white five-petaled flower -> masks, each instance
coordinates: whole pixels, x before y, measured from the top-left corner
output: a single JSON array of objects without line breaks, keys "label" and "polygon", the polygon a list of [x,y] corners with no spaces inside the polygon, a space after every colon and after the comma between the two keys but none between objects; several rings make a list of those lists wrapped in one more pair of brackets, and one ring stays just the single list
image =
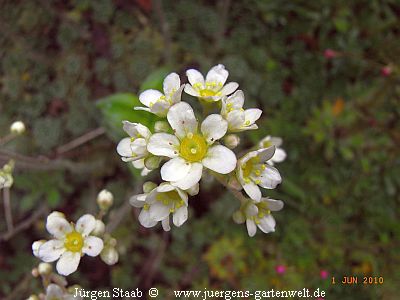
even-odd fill
[{"label": "white five-petaled flower", "polygon": [[229,73],[222,64],[218,64],[210,69],[205,78],[205,80],[203,76],[200,72],[194,69],[190,69],[185,72],[187,76],[190,84],[186,84],[185,88],[185,92],[190,95],[203,99],[210,102],[219,101],[223,97],[229,95],[235,91],[239,87],[238,83],[234,82],[230,82],[225,85],[225,83],[228,77]]},{"label": "white five-petaled flower", "polygon": [[243,208],[243,212],[245,216],[246,221],[246,225],[249,236],[252,237],[256,234],[257,227],[265,233],[274,232],[276,223],[275,220],[271,214],[271,211],[278,211],[282,209],[284,205],[282,201],[266,198],[261,198],[260,202],[256,202],[251,200],[248,201]]},{"label": "white five-petaled flower", "polygon": [[168,183],[162,183],[148,193],[139,194],[131,197],[130,202],[133,207],[143,208],[138,218],[143,227],[149,228],[155,226],[158,222],[162,222],[162,226],[165,231],[170,231],[170,223],[169,216],[172,212],[173,218],[173,222],[175,226],[179,227],[188,219],[188,194],[193,195],[198,194],[198,184],[186,191],[180,189]]},{"label": "white five-petaled flower", "polygon": [[198,130],[198,124],[191,106],[183,101],[171,107],[167,116],[168,121],[176,135],[164,133],[157,133],[151,136],[147,147],[149,152],[155,155],[172,158],[161,167],[161,176],[163,180],[172,182],[171,184],[184,190],[188,189],[198,183],[202,176],[203,166],[211,170],[221,174],[227,174],[233,171],[235,168],[237,160],[235,154],[225,146],[212,144],[224,136],[227,130],[227,122],[218,114],[210,114],[201,124],[199,133]]},{"label": "white five-petaled flower", "polygon": [[72,300],[74,299],[79,300],[82,298],[79,296],[75,297],[62,289],[61,287],[55,284],[51,284],[47,287],[46,292],[45,300]]},{"label": "white five-petaled flower", "polygon": [[238,132],[248,130],[257,129],[258,127],[255,123],[260,117],[262,113],[262,110],[255,108],[243,110],[244,100],[244,95],[243,91],[239,90],[232,95],[228,97],[224,97],[222,100],[222,105],[221,114],[228,122],[228,131],[233,132]]},{"label": "white five-petaled flower", "polygon": [[259,143],[259,148],[267,148],[271,146],[275,146],[276,148],[275,152],[273,156],[267,163],[271,165],[274,165],[274,163],[279,163],[285,160],[287,155],[284,149],[280,148],[282,144],[282,138],[278,137],[276,137],[266,136],[266,137],[262,139]]},{"label": "white five-petaled flower", "polygon": [[163,86],[164,94],[157,90],[151,89],[144,91],[139,96],[139,101],[147,107],[135,107],[136,110],[143,110],[148,111],[161,117],[165,117],[170,107],[175,104],[181,101],[181,96],[184,86],[185,85],[181,85],[179,75],[175,73],[171,73],[164,79]]},{"label": "white five-petaled flower", "polygon": [[47,217],[46,228],[51,235],[55,238],[44,243],[34,243],[32,247],[34,255],[38,257],[45,262],[53,262],[58,260],[56,267],[58,273],[65,276],[69,275],[77,270],[81,257],[85,254],[94,257],[100,254],[100,253],[103,248],[103,243],[102,239],[91,235],[96,225],[96,219],[91,215],[87,214],[79,218],[75,226],[67,221],[62,213],[58,212],[53,212]]},{"label": "white five-petaled flower", "polygon": [[273,146],[268,148],[252,151],[243,156],[238,162],[237,171],[237,178],[240,183],[249,197],[257,202],[261,200],[262,195],[259,186],[268,189],[274,189],[281,181],[281,177],[279,172],[276,168],[265,163],[273,157],[275,150],[275,146]]}]

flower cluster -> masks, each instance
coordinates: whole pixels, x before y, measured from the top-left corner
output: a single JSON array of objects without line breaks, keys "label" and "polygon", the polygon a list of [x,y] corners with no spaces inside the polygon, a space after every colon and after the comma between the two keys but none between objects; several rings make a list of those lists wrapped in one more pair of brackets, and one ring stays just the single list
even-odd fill
[{"label": "flower cluster", "polygon": [[[199,183],[206,170],[231,190],[231,182],[239,183],[244,192],[237,196],[241,202],[241,206],[234,219],[240,223],[246,222],[250,237],[255,234],[257,226],[266,233],[274,231],[275,223],[270,211],[282,209],[283,205],[281,201],[263,198],[260,188],[274,189],[282,180],[279,172],[273,165],[284,160],[286,156],[284,150],[279,148],[282,141],[278,138],[266,137],[255,147],[239,159],[232,150],[241,142],[236,133],[259,128],[256,123],[263,112],[257,108],[244,109],[245,97],[243,91],[237,90],[239,85],[234,82],[226,83],[229,74],[223,65],[219,64],[210,69],[205,78],[199,71],[192,69],[186,71],[189,83],[182,85],[178,74],[172,73],[165,78],[163,85],[163,93],[156,90],[146,90],[140,94],[139,99],[145,107],[136,107],[137,110],[144,110],[166,119],[155,124],[154,132],[142,124],[123,121],[123,128],[129,137],[122,139],[117,146],[117,151],[123,161],[132,163],[136,168],[142,169],[142,175],[146,175],[161,165],[160,172],[163,182],[158,185],[149,181],[143,186],[144,193],[131,197],[130,203],[134,206],[142,209],[138,219],[144,227],[154,227],[159,221],[165,231],[170,230],[170,215],[175,226],[181,226],[188,218],[189,196],[195,196],[199,191]],[[203,109],[203,116],[200,121],[189,103],[182,101],[182,91],[198,99]]]}]

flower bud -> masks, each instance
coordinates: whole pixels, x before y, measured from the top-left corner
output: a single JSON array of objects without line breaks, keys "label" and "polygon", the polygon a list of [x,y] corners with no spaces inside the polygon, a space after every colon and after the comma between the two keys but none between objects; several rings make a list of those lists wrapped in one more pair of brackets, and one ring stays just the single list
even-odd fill
[{"label": "flower bud", "polygon": [[38,273],[43,276],[44,275],[48,275],[52,273],[52,265],[48,263],[40,263],[38,267]]},{"label": "flower bud", "polygon": [[165,132],[169,132],[170,128],[169,124],[165,121],[157,121],[156,123],[155,121],[154,129],[156,133]]},{"label": "flower bud", "polygon": [[10,132],[13,134],[19,135],[25,132],[25,124],[21,121],[17,121],[13,123],[12,124],[10,127]]},{"label": "flower bud", "polygon": [[36,278],[37,276],[38,278],[39,274],[38,268],[33,268],[31,272],[32,276]]},{"label": "flower bud", "polygon": [[104,248],[100,255],[101,259],[107,264],[109,265],[113,265],[117,263],[119,258],[119,257],[118,253],[114,247],[110,246]]},{"label": "flower bud", "polygon": [[153,189],[157,187],[157,184],[154,183],[150,181],[148,181],[143,184],[143,189],[144,193],[150,193]]},{"label": "flower bud", "polygon": [[107,190],[105,189],[104,189],[98,194],[97,198],[97,202],[101,210],[107,210],[112,206],[113,202],[113,194]]},{"label": "flower bud", "polygon": [[38,257],[39,247],[45,243],[47,241],[43,240],[37,240],[39,241],[35,241],[32,245],[32,251],[35,257]]},{"label": "flower bud", "polygon": [[242,211],[238,210],[239,211],[234,212],[232,216],[235,223],[240,224],[244,223],[246,219],[246,218]]},{"label": "flower bud", "polygon": [[27,299],[28,300],[39,300],[39,297],[38,296],[33,294],[34,295],[30,295]]},{"label": "flower bud", "polygon": [[327,59],[331,59],[336,57],[340,54],[338,52],[332,49],[325,49],[324,53],[324,57]]},{"label": "flower bud", "polygon": [[100,220],[96,220],[95,227],[91,234],[95,236],[97,236],[99,237],[103,235],[105,231],[105,224]]},{"label": "flower bud", "polygon": [[224,142],[225,146],[229,148],[229,149],[233,149],[237,147],[239,145],[240,141],[240,139],[238,135],[234,134],[230,134],[226,136],[225,135]]},{"label": "flower bud", "polygon": [[144,162],[146,168],[152,170],[156,169],[158,168],[161,161],[161,157],[153,156],[149,156],[151,157],[146,158]]},{"label": "flower bud", "polygon": [[381,68],[381,74],[383,77],[387,77],[391,75],[392,71],[392,67],[389,65],[387,66],[385,66]]}]

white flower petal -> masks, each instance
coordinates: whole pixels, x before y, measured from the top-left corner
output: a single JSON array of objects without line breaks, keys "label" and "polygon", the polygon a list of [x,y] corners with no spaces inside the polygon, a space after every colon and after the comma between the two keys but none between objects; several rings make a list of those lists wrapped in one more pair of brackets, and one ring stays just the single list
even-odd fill
[{"label": "white flower petal", "polygon": [[154,227],[158,222],[150,218],[150,215],[149,210],[142,209],[138,217],[139,221],[143,227],[148,228]]},{"label": "white flower petal", "polygon": [[194,89],[191,85],[187,84],[186,84],[184,89],[185,93],[189,94],[190,95],[195,97],[199,97],[200,96],[199,92]]},{"label": "white flower petal", "polygon": [[278,147],[280,147],[282,144],[282,138],[278,137],[271,137],[269,136],[270,143],[275,146]]},{"label": "white flower petal", "polygon": [[80,252],[73,252],[67,251],[63,253],[58,261],[56,266],[57,272],[61,275],[67,276],[76,271],[78,267],[80,260],[81,256]]},{"label": "white flower petal", "polygon": [[161,221],[167,217],[169,215],[170,211],[170,207],[165,205],[158,201],[156,201],[150,206],[149,210],[150,218],[156,221]]},{"label": "white flower petal", "polygon": [[99,255],[103,248],[104,244],[102,240],[102,239],[99,238],[94,236],[88,236],[86,239],[85,237],[84,246],[82,250],[83,252],[84,253],[90,256],[94,257],[98,255]]},{"label": "white flower petal", "polygon": [[203,165],[207,168],[221,174],[227,174],[231,172],[235,169],[237,161],[235,154],[231,150],[224,146],[220,145],[216,145],[208,149],[206,156],[202,161]]},{"label": "white flower petal", "polygon": [[185,223],[188,218],[188,210],[186,206],[182,206],[174,212],[173,217],[173,222],[175,226],[179,227],[184,223]]},{"label": "white flower petal", "polygon": [[149,141],[147,146],[147,150],[154,155],[159,156],[166,156],[172,158],[173,158],[178,156],[178,151],[180,143],[177,137],[173,135],[165,133],[157,133],[153,135],[152,135]]},{"label": "white flower petal", "polygon": [[259,210],[258,211],[258,207],[254,204],[252,203],[248,205],[246,209],[246,216],[251,217],[251,216],[255,216],[257,215]]},{"label": "white flower petal", "polygon": [[63,217],[51,215],[47,217],[46,227],[47,231],[52,235],[57,238],[61,238],[65,236],[65,234],[66,234],[72,231],[72,228],[69,222]]},{"label": "white flower petal", "polygon": [[239,84],[235,82],[231,82],[227,84],[220,90],[222,91],[220,91],[222,95],[229,95],[233,93],[239,86]]},{"label": "white flower petal", "polygon": [[163,165],[160,171],[162,179],[165,181],[177,181],[183,178],[187,175],[191,168],[191,163],[186,162],[183,158],[179,157],[177,157],[170,160]]},{"label": "white flower petal", "polygon": [[154,114],[161,117],[165,117],[167,115],[170,105],[168,102],[162,101],[158,101],[160,102],[157,102],[151,107],[150,111]]},{"label": "white flower petal", "polygon": [[167,192],[172,191],[176,189],[176,187],[175,187],[169,183],[162,183],[156,188],[157,192]]},{"label": "white flower petal", "polygon": [[178,181],[176,181],[172,182],[173,185],[183,190],[185,190],[189,189],[197,184],[200,180],[202,176],[203,166],[201,163],[191,163],[191,167],[187,175]]},{"label": "white flower petal", "polygon": [[268,207],[269,210],[273,211],[277,211],[281,210],[284,206],[284,205],[283,201],[279,200],[276,200],[267,198],[263,198],[262,201],[267,203]]},{"label": "white flower petal", "polygon": [[141,103],[148,107],[150,107],[155,103],[156,103],[159,98],[164,95],[160,92],[160,91],[152,89],[150,89],[143,92],[139,95],[139,99]]},{"label": "white flower petal", "polygon": [[267,165],[266,164],[266,168],[257,179],[260,180],[260,186],[267,189],[274,189],[277,185],[281,183],[282,180],[279,171],[274,167]]},{"label": "white flower petal", "polygon": [[162,220],[161,224],[162,223],[163,230],[168,232],[168,230],[169,232],[171,228],[170,225],[170,221],[169,216],[163,220]]},{"label": "white flower petal", "polygon": [[132,161],[132,165],[137,169],[142,169],[146,166],[144,164],[144,160],[143,158],[138,160]]},{"label": "white flower petal", "polygon": [[259,158],[260,162],[265,162],[269,160],[273,157],[276,150],[275,146],[270,146],[270,147],[257,150],[257,155]]},{"label": "white flower petal", "polygon": [[184,102],[179,102],[171,107],[168,112],[167,117],[168,121],[175,133],[178,138],[183,138],[189,133],[196,133],[198,124],[196,119],[192,107],[188,103]]},{"label": "white flower petal", "polygon": [[84,236],[88,236],[94,229],[96,225],[96,222],[95,217],[89,214],[86,214],[81,217],[78,220],[75,227],[76,231],[80,233]]},{"label": "white flower petal", "polygon": [[134,110],[139,110],[144,111],[151,112],[151,109],[147,107],[134,107]]},{"label": "white flower petal", "polygon": [[180,78],[178,74],[176,73],[170,73],[164,80],[163,85],[163,89],[166,96],[169,95],[180,88]]},{"label": "white flower petal", "polygon": [[246,219],[246,225],[248,233],[249,236],[252,237],[256,234],[257,228],[257,227],[254,221],[249,219]]},{"label": "white flower petal", "polygon": [[249,183],[245,183],[242,185],[246,193],[249,197],[257,202],[259,202],[260,201],[262,196],[261,192],[259,188],[254,182],[250,181]]},{"label": "white flower petal", "polygon": [[190,188],[186,190],[185,190],[190,196],[194,196],[198,194],[199,192],[199,185],[198,183],[194,185]]},{"label": "white flower petal", "polygon": [[286,159],[286,155],[287,156],[285,151],[281,148],[276,148],[276,150],[273,157],[271,158],[273,162],[279,163],[280,162],[284,161]]},{"label": "white flower petal", "polygon": [[171,99],[172,104],[175,104],[181,101],[182,94],[183,88],[184,90],[185,85],[182,85],[176,92],[172,94]]},{"label": "white flower petal", "polygon": [[210,69],[206,76],[206,82],[210,82],[209,83],[213,82],[218,83],[225,84],[226,81],[229,75],[229,72],[226,70],[224,65],[220,64],[218,64]]},{"label": "white flower petal", "polygon": [[265,216],[259,220],[259,222],[258,226],[262,232],[263,231],[265,233],[274,232],[276,223],[274,218],[270,214],[266,216]]},{"label": "white flower petal", "polygon": [[32,248],[32,252],[35,257],[39,257],[39,250],[40,246],[44,244],[47,241],[45,240],[39,240],[34,242],[33,241]]},{"label": "white flower petal", "polygon": [[65,250],[64,246],[64,242],[60,240],[49,240],[40,246],[38,252],[38,256],[42,261],[47,262],[52,262],[56,260],[63,254]]},{"label": "white flower petal", "polygon": [[124,138],[118,143],[117,148],[117,152],[120,156],[125,157],[131,157],[132,155],[131,142],[131,138]]},{"label": "white flower petal", "polygon": [[202,84],[200,85],[204,86],[204,78],[202,74],[197,70],[193,69],[188,69],[186,72],[186,74],[188,78],[189,82],[192,86],[196,84],[197,83]]},{"label": "white flower petal", "polygon": [[147,194],[138,194],[131,197],[130,196],[129,203],[133,206],[139,208],[143,207],[143,206],[145,203],[146,198]]},{"label": "white flower petal", "polygon": [[247,109],[244,111],[245,117],[245,124],[247,125],[251,125],[257,121],[260,117],[262,113],[262,110],[255,108],[251,108],[253,109]]},{"label": "white flower petal", "polygon": [[209,144],[213,143],[217,140],[223,137],[227,131],[228,125],[227,121],[224,120],[221,115],[217,114],[211,114],[202,122],[201,127],[201,131],[203,135],[206,139]]},{"label": "white flower petal", "polygon": [[59,286],[55,284],[51,284],[47,287],[46,292],[46,296],[45,300],[59,299],[63,299],[64,295],[64,293],[60,286]]},{"label": "white flower petal", "polygon": [[243,107],[245,98],[242,90],[237,90],[237,91],[226,99],[226,104],[231,104],[231,108],[235,110],[237,109],[241,109]]},{"label": "white flower petal", "polygon": [[139,123],[132,123],[128,121],[123,121],[123,128],[126,133],[131,137],[137,138],[138,137],[142,137],[146,139],[150,137],[151,135],[151,131],[145,126]]},{"label": "white flower petal", "polygon": [[245,121],[245,115],[243,111],[239,110],[234,110],[230,112],[229,112],[226,119],[227,119],[228,123],[228,127],[230,131],[237,131],[241,129],[242,128]]}]

